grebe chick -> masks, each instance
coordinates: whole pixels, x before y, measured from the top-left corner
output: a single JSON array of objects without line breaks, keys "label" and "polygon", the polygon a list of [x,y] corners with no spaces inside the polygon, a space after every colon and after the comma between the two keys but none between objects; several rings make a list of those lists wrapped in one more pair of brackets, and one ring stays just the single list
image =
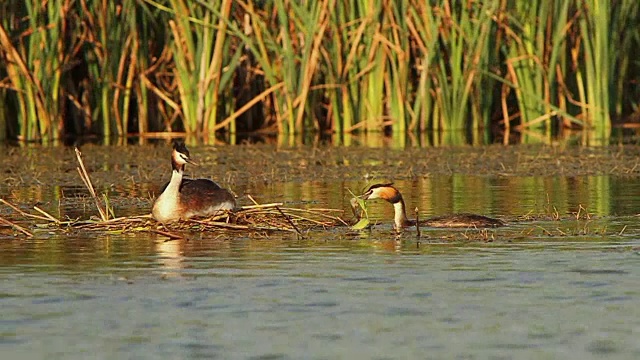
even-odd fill
[{"label": "grebe chick", "polygon": [[225,210],[233,210],[236,206],[235,198],[228,190],[221,187],[213,181],[208,179],[189,179],[183,177],[186,164],[198,165],[190,159],[189,151],[183,143],[174,143],[171,159],[173,171],[170,181],[164,185],[161,193],[155,201],[153,206],[152,213],[153,218],[162,223],[170,222],[182,219],[186,219],[196,216],[210,216]]},{"label": "grebe chick", "polygon": [[[446,228],[481,228],[505,226],[504,222],[498,219],[492,218],[476,214],[463,213],[457,214],[447,215],[429,218],[424,220],[420,220],[420,225],[429,227]],[[390,184],[377,184],[370,186],[368,190],[361,196],[364,200],[377,199],[382,199],[394,205],[394,229],[399,230],[405,227],[415,225],[416,221],[407,218],[404,200],[399,190]]]}]

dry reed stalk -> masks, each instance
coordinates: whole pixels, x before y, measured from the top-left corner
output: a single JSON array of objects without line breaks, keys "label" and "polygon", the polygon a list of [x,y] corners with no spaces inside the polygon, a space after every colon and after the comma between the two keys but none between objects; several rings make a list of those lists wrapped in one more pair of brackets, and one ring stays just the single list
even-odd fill
[{"label": "dry reed stalk", "polygon": [[259,204],[250,196],[252,195],[247,195],[249,199],[253,201],[256,205],[251,205],[243,206],[240,208],[241,210],[260,209],[277,206],[281,206],[284,204],[282,203],[273,203],[263,204]]},{"label": "dry reed stalk", "polygon": [[49,218],[36,215],[25,212],[20,209],[19,208],[3,199],[0,198],[0,203],[2,203],[9,207],[18,213],[22,216],[42,220],[50,221],[50,219]]},{"label": "dry reed stalk", "polygon": [[249,199],[250,200],[256,205],[259,205],[257,201],[249,194],[247,196]]},{"label": "dry reed stalk", "polygon": [[420,238],[421,236],[420,225],[419,210],[417,206],[414,210],[415,214],[416,222],[416,234],[417,238]]},{"label": "dry reed stalk", "polygon": [[[326,214],[331,209],[321,209],[317,212],[307,209],[297,209],[281,208],[276,204],[265,204],[263,205],[252,205],[234,212],[230,212],[203,219],[191,219],[178,223],[165,225],[169,230],[204,231],[225,230],[248,231],[284,231],[302,234],[300,226],[311,227],[321,226],[328,227],[346,223],[337,216],[333,216]],[[63,223],[47,217],[39,217],[40,219],[55,223],[59,225],[65,224],[77,229],[112,231],[148,231],[159,233],[154,227],[156,223],[151,220],[151,216],[147,214],[138,216],[116,218],[105,221],[84,220]],[[295,211],[300,211],[308,216],[301,215]],[[177,238],[181,235],[172,234]],[[337,213],[341,210],[332,210]],[[319,217],[319,219],[313,218],[313,216]]]},{"label": "dry reed stalk", "polygon": [[12,222],[0,216],[0,223],[3,223],[11,227],[16,230],[21,232],[27,236],[28,237],[33,237],[33,234],[24,228],[19,225]]},{"label": "dry reed stalk", "polygon": [[[283,211],[282,215],[289,221],[293,221],[294,220],[298,222],[304,222],[321,226],[331,226],[332,224],[309,218],[306,218],[292,213],[286,214]],[[278,215],[276,213],[272,213],[270,214],[274,214]],[[282,211],[282,210],[278,208],[278,210]]]},{"label": "dry reed stalk", "polygon": [[618,234],[618,236],[622,236],[627,227],[627,225],[623,225],[625,226],[622,228]]},{"label": "dry reed stalk", "polygon": [[342,210],[330,209],[307,209],[287,208],[283,208],[283,210],[289,211],[293,211],[309,213],[331,220],[342,223],[343,225],[348,226],[348,224],[341,218],[337,216],[333,216],[325,214],[325,212],[338,212],[343,213],[343,211]]},{"label": "dry reed stalk", "polygon": [[200,221],[192,219],[185,223],[180,224],[181,227],[185,227],[187,230],[192,229],[192,224],[195,223],[202,226],[201,231],[225,230],[248,231],[286,231],[293,232],[293,230],[281,226],[275,225],[270,226],[264,225],[253,224],[245,225],[222,222]]},{"label": "dry reed stalk", "polygon": [[[78,221],[71,224],[72,228],[101,231],[120,231],[124,232],[137,231],[148,231],[164,235],[169,234],[176,239],[183,237],[179,235],[169,231],[215,231],[220,230],[243,231],[283,231],[301,234],[300,226],[311,227],[321,226],[326,227],[344,223],[339,217],[332,217],[326,214],[327,208],[317,213],[309,210],[305,211],[309,216],[304,217],[288,210],[272,205],[267,208],[254,208],[258,205],[251,208],[202,219],[191,219],[178,223],[163,225],[167,231],[157,229],[154,222],[150,221],[150,215],[117,218],[106,221]],[[318,215],[323,221],[313,219],[311,215]]]},{"label": "dry reed stalk", "polygon": [[53,222],[60,223],[60,221],[45,211],[40,208],[36,206],[34,206],[34,209],[45,216],[48,219]]},{"label": "dry reed stalk", "polygon": [[124,217],[120,217],[111,219],[104,221],[100,222],[103,223],[115,223],[125,221],[135,221],[141,219],[152,219],[151,215],[150,214],[146,214],[144,215],[140,215]]},{"label": "dry reed stalk", "polygon": [[95,191],[85,167],[81,155],[81,153],[77,147],[74,147],[75,152],[80,166],[77,170],[85,186],[86,186],[94,201],[100,214],[101,219],[104,221],[108,221],[108,213],[106,208],[103,210],[101,203],[95,192]]},{"label": "dry reed stalk", "polygon": [[292,222],[291,218],[284,213],[280,208],[281,207],[276,207],[276,208],[278,211],[287,221],[295,230],[298,235],[301,236],[302,236],[302,234],[296,225]]}]

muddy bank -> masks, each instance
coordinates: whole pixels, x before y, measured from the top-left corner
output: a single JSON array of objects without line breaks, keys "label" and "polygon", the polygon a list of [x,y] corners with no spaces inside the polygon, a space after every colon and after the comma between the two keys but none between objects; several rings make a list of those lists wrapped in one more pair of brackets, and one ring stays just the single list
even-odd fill
[{"label": "muddy bank", "polygon": [[[429,176],[433,174],[464,174],[486,176],[574,176],[603,174],[626,176],[640,176],[640,148],[635,146],[616,146],[601,148],[530,146],[497,146],[413,149],[401,150],[354,148],[311,148],[277,149],[271,146],[249,145],[217,147],[192,147],[192,155],[202,166],[187,168],[191,176],[211,177],[220,182],[243,187],[254,183],[266,183],[328,179],[362,180],[366,179],[395,180]],[[95,182],[112,186],[142,183],[160,184],[168,179],[170,171],[169,158],[170,146],[133,146],[121,147],[88,145],[82,148],[85,163]],[[1,160],[3,171],[3,186],[57,185],[64,186],[81,185],[76,169],[75,155],[72,148],[54,147],[13,148],[5,148],[6,155]]]}]

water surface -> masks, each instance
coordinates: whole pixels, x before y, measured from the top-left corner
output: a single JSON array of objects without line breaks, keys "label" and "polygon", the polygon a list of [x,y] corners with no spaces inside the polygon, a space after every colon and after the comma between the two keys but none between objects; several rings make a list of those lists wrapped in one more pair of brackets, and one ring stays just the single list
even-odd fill
[{"label": "water surface", "polygon": [[[169,241],[160,235],[145,233],[62,232],[33,228],[35,236],[29,240],[2,229],[0,236],[0,349],[6,358],[311,358],[315,359],[362,358],[639,358],[640,346],[636,339],[640,325],[640,232],[635,215],[640,212],[638,178],[604,174],[472,174],[438,171],[386,178],[403,190],[409,208],[419,207],[421,217],[460,211],[473,211],[506,219],[510,226],[482,233],[476,230],[422,230],[420,239],[412,229],[398,238],[391,231],[392,208],[386,203],[372,203],[368,211],[378,224],[371,230],[358,232],[343,228],[308,232],[302,239],[292,234],[195,233],[182,240]],[[385,151],[357,154],[358,162],[338,177],[330,174],[336,170],[314,168],[312,149],[288,156],[292,177],[272,175],[285,173],[281,164],[254,166],[250,177],[239,170],[245,157],[223,159],[237,168],[213,177],[241,195],[252,194],[261,202],[281,201],[290,206],[346,208],[351,191],[361,190],[379,170],[377,161],[385,162]],[[0,186],[0,196],[29,210],[35,204],[57,216],[85,217],[96,213],[69,163],[65,174],[42,175],[52,170],[33,163],[31,181],[26,174],[21,182],[10,177]],[[89,161],[98,188],[108,193],[119,215],[148,213],[152,195],[168,176],[161,165],[156,172],[148,170],[155,160],[140,155],[137,162]],[[195,148],[195,153],[214,162],[217,153]],[[17,219],[10,209],[1,208],[0,216]],[[306,177],[298,167],[306,163],[312,169]],[[206,168],[193,170],[196,175],[208,174]]]}]

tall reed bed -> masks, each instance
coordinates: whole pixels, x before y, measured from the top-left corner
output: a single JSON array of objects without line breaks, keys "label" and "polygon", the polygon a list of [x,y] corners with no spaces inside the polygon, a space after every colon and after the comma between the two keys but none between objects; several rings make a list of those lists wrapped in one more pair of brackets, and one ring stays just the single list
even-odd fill
[{"label": "tall reed bed", "polygon": [[[0,44],[5,65],[2,72],[7,74],[3,82],[13,90],[15,111],[20,127],[18,132],[19,136],[26,139],[37,138],[48,140],[58,135],[58,129],[62,122],[60,107],[60,88],[62,76],[62,65],[68,52],[62,40],[65,36],[69,2],[64,0],[52,0],[45,8],[40,8],[37,3],[27,1],[20,5],[4,3],[2,11],[3,26],[0,26]],[[14,6],[20,6],[29,15],[22,19],[21,14],[11,12]],[[17,23],[16,31],[10,34],[5,24],[11,22]]]},{"label": "tall reed bed", "polygon": [[178,132],[212,137],[221,131],[231,134],[241,131],[269,131],[287,135],[312,131],[344,133],[386,131],[401,139],[406,132],[415,134],[430,130],[465,129],[476,135],[484,131],[486,139],[502,131],[506,143],[512,131],[546,139],[566,127],[595,129],[599,138],[607,137],[613,122],[638,114],[640,62],[631,55],[640,44],[640,4],[634,0],[607,1],[591,0],[546,1],[356,0],[253,1],[249,0],[6,0],[0,3],[0,72],[3,101],[0,110],[10,137],[45,141],[67,135],[95,133],[105,136],[152,135]]}]

